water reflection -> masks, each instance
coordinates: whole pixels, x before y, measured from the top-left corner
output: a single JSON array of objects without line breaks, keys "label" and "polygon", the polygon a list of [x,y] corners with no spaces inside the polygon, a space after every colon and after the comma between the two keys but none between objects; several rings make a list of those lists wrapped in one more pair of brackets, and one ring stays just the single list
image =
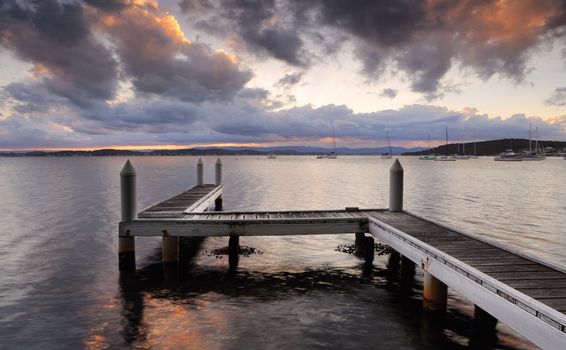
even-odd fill
[{"label": "water reflection", "polygon": [[[473,325],[469,316],[452,309],[446,316],[423,313],[419,282],[415,277],[414,265],[405,258],[392,254],[386,267],[382,268],[360,261],[356,273],[338,268],[324,268],[290,272],[267,272],[239,269],[233,261],[224,267],[198,266],[189,262],[181,266],[178,273],[166,277],[162,263],[152,263],[133,273],[122,273],[119,279],[122,321],[122,334],[124,342],[133,348],[236,348],[234,344],[247,344],[246,348],[261,348],[263,332],[269,330],[273,333],[273,321],[287,322],[295,317],[320,329],[320,321],[331,328],[347,324],[346,330],[357,334],[356,348],[369,348],[378,341],[396,348],[453,349],[506,349],[493,336],[486,342],[485,331]],[[319,334],[305,334],[304,324],[300,329],[276,330],[271,348],[286,347],[291,344],[314,348],[323,337],[329,346],[339,345],[348,334],[334,334],[326,330]],[[258,324],[256,329],[249,324],[249,314],[261,318],[268,317],[267,324]],[[301,333],[290,343],[281,336],[287,331]],[[201,241],[194,241],[191,260],[195,257]],[[294,309],[289,300],[305,303],[300,309]],[[372,331],[358,332],[357,327],[366,327],[372,325]],[[329,297],[332,301],[332,312],[326,305]],[[403,328],[388,333],[392,325]],[[157,249],[155,259],[161,254]],[[287,309],[278,309],[285,304]],[[240,322],[247,322],[244,328]]]}]

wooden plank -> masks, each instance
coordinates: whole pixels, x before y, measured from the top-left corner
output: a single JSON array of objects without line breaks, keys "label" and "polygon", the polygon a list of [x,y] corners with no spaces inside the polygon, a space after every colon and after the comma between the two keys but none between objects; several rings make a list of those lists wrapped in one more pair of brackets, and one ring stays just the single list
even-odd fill
[{"label": "wooden plank", "polygon": [[495,259],[493,258],[465,258],[459,259],[463,262],[471,266],[479,268],[486,265],[492,266],[501,265],[508,266],[513,265],[517,266],[522,265],[531,265],[534,263],[529,260],[515,256],[509,257],[503,257]]},{"label": "wooden plank", "polygon": [[316,224],[306,223],[290,223],[283,220],[279,223],[275,222],[250,222],[243,225],[234,225],[224,222],[199,222],[184,220],[137,220],[129,222],[124,222],[120,223],[120,234],[132,236],[162,236],[164,229],[170,235],[187,237],[196,236],[223,236],[235,234],[245,236],[258,236],[318,234],[327,234],[352,233],[359,232],[363,226],[359,220],[342,220],[322,222],[317,222]]},{"label": "wooden plank", "polygon": [[554,299],[536,299],[538,300],[542,303],[553,308],[558,311],[562,312],[566,311],[566,298],[556,298]]},{"label": "wooden plank", "polygon": [[513,280],[535,280],[539,281],[541,280],[558,279],[558,280],[566,278],[566,276],[562,273],[548,269],[551,271],[538,272],[534,273],[530,272],[494,272],[487,274],[490,276],[498,280],[503,282]]},{"label": "wooden plank", "polygon": [[505,284],[511,287],[516,289],[529,288],[544,288],[542,289],[549,288],[547,289],[554,288],[562,288],[566,287],[566,278],[561,279],[556,279],[534,280],[529,279],[519,280],[511,280],[505,281]]},{"label": "wooden plank", "polygon": [[186,213],[191,212],[205,211],[217,198],[221,196],[222,192],[222,185],[209,189],[209,192],[200,199],[194,203],[185,210]]},{"label": "wooden plank", "polygon": [[559,287],[557,288],[519,288],[518,290],[523,293],[537,300],[541,299],[558,298],[566,298],[566,287]]},{"label": "wooden plank", "polygon": [[538,272],[549,271],[550,268],[533,262],[533,263],[525,265],[516,265],[512,264],[506,265],[491,265],[479,266],[477,269],[485,273],[504,272],[529,272],[534,273]]}]

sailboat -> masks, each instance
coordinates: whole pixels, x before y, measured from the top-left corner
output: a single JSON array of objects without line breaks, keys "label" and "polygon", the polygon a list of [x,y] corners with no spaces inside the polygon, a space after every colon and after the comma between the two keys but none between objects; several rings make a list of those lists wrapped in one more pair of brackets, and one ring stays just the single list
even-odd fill
[{"label": "sailboat", "polygon": [[462,143],[462,154],[459,154],[459,143],[458,146],[458,154],[454,155],[454,159],[455,158],[458,160],[468,160],[472,157],[470,156],[465,154],[465,143]]},{"label": "sailboat", "polygon": [[529,151],[527,155],[523,157],[523,160],[528,161],[540,161],[546,159],[546,157],[542,154],[542,150],[540,148],[538,140],[538,128],[536,129],[535,138],[535,146],[533,151],[532,143],[533,145],[532,138],[532,132],[531,123],[529,123]]},{"label": "sailboat", "polygon": [[335,138],[334,127],[332,127],[333,149],[327,154],[320,154],[316,156],[316,159],[335,159],[337,158],[336,145]]},{"label": "sailboat", "polygon": [[390,137],[389,132],[387,129],[386,131],[388,142],[388,152],[387,152],[380,157],[383,159],[391,159],[392,157],[392,151],[390,141]]},{"label": "sailboat", "polygon": [[267,159],[276,159],[277,155],[275,153],[271,152],[271,153],[267,155]]},{"label": "sailboat", "polygon": [[445,126],[445,132],[446,136],[445,140],[445,155],[443,156],[437,157],[433,160],[438,161],[456,161],[456,158],[448,155],[448,135],[447,126]]},{"label": "sailboat", "polygon": [[473,159],[477,159],[480,157],[477,155],[476,146],[476,142],[474,142],[474,151],[473,156],[472,154],[470,158]]},{"label": "sailboat", "polygon": [[[436,155],[428,153],[430,154],[426,155],[423,155],[419,157],[419,160],[434,160],[436,159]],[[428,135],[428,145],[429,153],[431,149],[430,138],[430,132]]]}]

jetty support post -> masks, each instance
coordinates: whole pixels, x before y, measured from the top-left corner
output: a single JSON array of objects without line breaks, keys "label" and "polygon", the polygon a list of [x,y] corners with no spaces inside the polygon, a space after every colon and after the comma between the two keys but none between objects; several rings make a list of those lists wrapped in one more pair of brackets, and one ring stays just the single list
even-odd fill
[{"label": "jetty support post", "polygon": [[[124,222],[131,221],[137,219],[137,204],[136,181],[136,171],[130,160],[127,160],[120,173],[121,212],[121,221]],[[135,236],[130,236],[128,232],[127,233],[119,236],[118,241],[119,269],[120,271],[131,272],[135,271]]]},{"label": "jetty support post", "polygon": [[470,340],[470,345],[476,348],[491,348],[496,343],[497,339],[496,327],[498,320],[487,312],[481,308],[475,305],[473,325],[473,331],[472,336]]},{"label": "jetty support post", "polygon": [[[218,158],[215,164],[215,185],[219,187],[222,183],[222,163],[220,159],[221,158]],[[215,211],[220,211],[222,210],[223,202],[221,194],[215,201]]]},{"label": "jetty support post", "polygon": [[197,163],[197,184],[198,186],[202,186],[204,183],[204,173],[202,157],[201,159],[200,157]]},{"label": "jetty support post", "polygon": [[165,264],[177,264],[179,255],[178,242],[178,237],[169,235],[164,230],[162,240],[162,262]]},{"label": "jetty support post", "polygon": [[239,236],[237,235],[230,235],[229,238],[228,250],[229,266],[229,271],[234,274],[237,270],[238,265],[239,261],[239,254],[240,250],[239,241]]},{"label": "jetty support post", "polygon": [[435,277],[431,274],[425,270],[424,274],[423,289],[423,308],[428,312],[442,314],[446,313],[447,303],[447,285]]}]

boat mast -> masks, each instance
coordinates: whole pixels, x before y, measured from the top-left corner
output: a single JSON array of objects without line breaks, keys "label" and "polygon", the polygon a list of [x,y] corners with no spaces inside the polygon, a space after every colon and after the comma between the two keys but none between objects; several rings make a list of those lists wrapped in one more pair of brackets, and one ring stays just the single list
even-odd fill
[{"label": "boat mast", "polygon": [[389,131],[387,129],[386,132],[388,140],[388,151],[391,156],[392,154],[392,153],[390,141]]},{"label": "boat mast", "polygon": [[447,125],[445,125],[445,156],[448,157],[448,138]]},{"label": "boat mast", "polygon": [[333,145],[333,153],[336,154],[336,148],[335,135],[334,128],[332,125],[332,129]]},{"label": "boat mast", "polygon": [[539,153],[539,149],[538,134],[538,125],[535,129],[535,151],[537,154],[542,154],[542,146]]},{"label": "boat mast", "polygon": [[532,138],[531,131],[532,129],[531,122],[529,122],[529,155],[533,154]]}]

